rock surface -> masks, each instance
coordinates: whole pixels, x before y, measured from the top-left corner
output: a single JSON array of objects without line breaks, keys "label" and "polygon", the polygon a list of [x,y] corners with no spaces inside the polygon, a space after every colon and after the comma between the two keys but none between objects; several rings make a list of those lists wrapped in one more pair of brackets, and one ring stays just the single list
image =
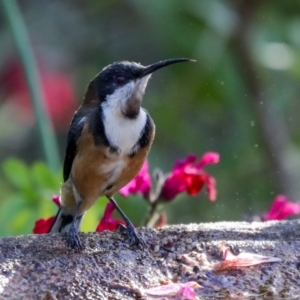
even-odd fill
[{"label": "rock surface", "polygon": [[[274,299],[278,298],[295,299],[300,295],[300,222],[296,221],[251,223],[237,222],[226,222],[170,226],[157,230],[139,229],[149,248],[142,250],[128,244],[125,236],[118,232],[111,232],[79,234],[85,248],[82,252],[74,251],[66,248],[64,236],[57,234],[10,237],[0,239],[0,299],[153,299],[145,294],[147,289],[170,283],[195,281],[202,287],[196,290],[197,299]],[[225,244],[235,252],[249,252],[278,258],[282,261],[216,272],[212,266],[222,260],[221,248]],[[170,296],[162,299],[175,299]],[[176,299],[185,299],[178,295]]]}]

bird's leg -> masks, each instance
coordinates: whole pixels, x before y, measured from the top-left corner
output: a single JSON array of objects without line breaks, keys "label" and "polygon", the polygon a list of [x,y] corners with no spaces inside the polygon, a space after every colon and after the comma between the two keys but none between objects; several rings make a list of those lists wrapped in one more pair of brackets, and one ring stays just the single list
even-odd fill
[{"label": "bird's leg", "polygon": [[130,244],[137,245],[141,245],[144,249],[146,246],[146,244],[142,237],[137,233],[135,228],[134,227],[134,226],[129,219],[121,209],[116,202],[113,197],[108,197],[109,200],[114,206],[122,217],[126,224],[126,228],[127,234],[129,238]]},{"label": "bird's leg", "polygon": [[67,237],[67,243],[69,247],[76,249],[82,250],[82,246],[78,233],[78,229],[76,225],[77,218],[81,218],[80,216],[78,217],[78,214],[80,206],[82,202],[82,197],[78,192],[76,188],[73,183],[73,192],[76,202],[76,208],[74,216],[73,214],[73,219],[71,223]]}]

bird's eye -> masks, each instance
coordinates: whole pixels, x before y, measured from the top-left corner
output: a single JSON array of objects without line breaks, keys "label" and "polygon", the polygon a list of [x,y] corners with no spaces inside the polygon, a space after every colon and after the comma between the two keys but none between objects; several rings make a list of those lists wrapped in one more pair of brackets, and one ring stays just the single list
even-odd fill
[{"label": "bird's eye", "polygon": [[126,80],[124,76],[117,76],[115,79],[117,84],[123,85],[124,83],[125,85]]}]

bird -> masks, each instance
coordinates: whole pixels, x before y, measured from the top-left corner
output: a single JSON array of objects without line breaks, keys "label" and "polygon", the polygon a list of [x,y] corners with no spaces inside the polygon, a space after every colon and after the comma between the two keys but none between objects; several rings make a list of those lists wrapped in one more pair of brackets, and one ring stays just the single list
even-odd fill
[{"label": "bird", "polygon": [[145,242],[133,225],[114,199],[114,194],[133,179],[138,173],[147,157],[155,136],[155,125],[148,111],[141,106],[146,87],[153,72],[169,65],[181,62],[194,61],[186,58],[175,58],[165,60],[146,66],[130,61],[115,62],[103,68],[89,83],[82,103],[74,115],[70,125],[63,168],[63,182],[60,191],[61,206],[48,233],[66,233],[66,242],[69,247],[76,249],[83,249],[78,233],[84,214],[101,196],[105,196],[114,206],[125,221],[126,229],[130,244],[146,247]]}]

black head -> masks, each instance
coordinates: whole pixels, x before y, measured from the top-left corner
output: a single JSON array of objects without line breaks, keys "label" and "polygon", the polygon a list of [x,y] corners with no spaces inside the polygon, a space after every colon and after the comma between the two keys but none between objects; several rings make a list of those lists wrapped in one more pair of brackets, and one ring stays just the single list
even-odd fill
[{"label": "black head", "polygon": [[126,61],[116,62],[109,65],[104,68],[93,80],[95,89],[101,102],[106,100],[107,95],[110,95],[114,93],[114,91],[123,86],[129,82],[135,80],[141,76],[144,67],[138,63]]},{"label": "black head", "polygon": [[96,76],[92,82],[94,88],[101,102],[105,101],[107,96],[112,94],[118,89],[124,86],[130,82],[151,75],[155,71],[168,65],[176,63],[190,61],[194,60],[183,58],[177,58],[175,59],[171,59],[158,62],[148,66],[143,66],[139,63],[126,61],[116,62],[111,64],[107,66],[98,74]]}]

